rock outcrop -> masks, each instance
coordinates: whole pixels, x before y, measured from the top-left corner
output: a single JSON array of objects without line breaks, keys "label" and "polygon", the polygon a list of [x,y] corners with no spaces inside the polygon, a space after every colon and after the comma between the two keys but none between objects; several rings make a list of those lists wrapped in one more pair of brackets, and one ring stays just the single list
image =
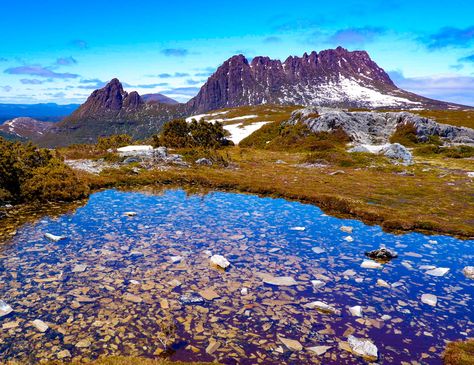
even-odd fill
[{"label": "rock outcrop", "polygon": [[426,140],[431,136],[438,136],[443,140],[450,143],[458,143],[474,145],[474,129],[459,127],[438,123],[433,120],[410,113],[406,112],[349,112],[340,110],[317,108],[312,107],[296,110],[292,115],[287,124],[294,125],[298,123],[302,123],[308,126],[313,132],[330,131],[340,128],[346,132],[353,142],[361,144],[383,144],[388,142],[391,135],[394,133],[398,126],[410,123],[415,126],[418,138],[422,141]]}]

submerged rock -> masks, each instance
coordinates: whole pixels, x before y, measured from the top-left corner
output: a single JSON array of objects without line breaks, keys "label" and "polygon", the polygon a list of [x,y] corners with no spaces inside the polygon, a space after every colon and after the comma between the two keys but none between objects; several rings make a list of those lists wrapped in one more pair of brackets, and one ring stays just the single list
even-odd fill
[{"label": "submerged rock", "polygon": [[340,229],[343,232],[350,234],[352,234],[353,231],[353,227],[349,226],[341,226]]},{"label": "submerged rock", "polygon": [[330,349],[333,347],[331,346],[312,346],[314,347],[310,347],[306,348],[307,350],[312,352],[319,356],[323,355],[324,354]]},{"label": "submerged rock", "polygon": [[186,305],[193,304],[199,304],[204,302],[204,299],[200,296],[193,294],[183,294],[185,295],[181,295],[179,299],[181,303]]},{"label": "submerged rock", "polygon": [[124,212],[123,216],[124,215],[125,216],[132,217],[137,215],[137,212],[129,211],[128,212]]},{"label": "submerged rock", "polygon": [[303,307],[310,309],[316,309],[322,312],[335,314],[339,314],[341,312],[334,307],[324,302],[320,301],[313,301],[315,302],[308,303],[303,305]]},{"label": "submerged rock", "polygon": [[421,299],[421,301],[425,304],[432,306],[436,306],[437,302],[437,296],[436,296],[432,294],[422,294]]},{"label": "submerged rock", "polygon": [[278,336],[278,339],[291,351],[302,351],[303,347],[302,345],[299,341]]},{"label": "submerged rock", "polygon": [[467,266],[463,269],[463,273],[467,278],[471,279],[474,279],[474,266]]},{"label": "submerged rock", "polygon": [[0,317],[1,317],[5,316],[9,314],[13,311],[12,307],[2,300],[0,300]]},{"label": "submerged rock", "polygon": [[370,340],[366,339],[361,339],[350,335],[348,338],[348,343],[353,353],[366,359],[372,361],[378,360],[378,349]]},{"label": "submerged rock", "polygon": [[325,286],[327,284],[323,281],[319,280],[312,280],[311,283],[314,289],[317,289]]},{"label": "submerged rock", "polygon": [[396,252],[385,247],[381,247],[381,248],[374,250],[366,252],[365,253],[366,256],[373,260],[385,262],[387,262],[399,256]]},{"label": "submerged rock", "polygon": [[389,283],[382,279],[378,279],[376,283],[377,285],[378,286],[387,288],[391,288],[391,287]]},{"label": "submerged rock", "polygon": [[424,272],[428,275],[439,277],[443,276],[451,269],[447,268],[440,267],[433,269]]},{"label": "submerged rock", "polygon": [[230,266],[230,263],[224,256],[220,255],[213,255],[210,259],[212,265],[219,267],[225,270],[226,269]]},{"label": "submerged rock", "polygon": [[36,329],[42,333],[46,332],[49,328],[49,327],[46,323],[39,319],[36,319],[31,322],[31,323]]},{"label": "submerged rock", "polygon": [[263,273],[259,273],[258,276],[262,279],[264,283],[277,286],[289,286],[298,285],[298,281],[297,283],[292,277],[286,276],[276,277],[270,274]]}]

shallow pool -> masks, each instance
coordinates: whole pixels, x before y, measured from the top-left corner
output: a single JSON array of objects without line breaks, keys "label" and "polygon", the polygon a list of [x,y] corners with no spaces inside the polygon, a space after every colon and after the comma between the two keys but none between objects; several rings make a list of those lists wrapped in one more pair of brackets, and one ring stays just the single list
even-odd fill
[{"label": "shallow pool", "polygon": [[[416,363],[439,364],[446,341],[472,337],[474,326],[473,281],[463,275],[462,268],[474,264],[474,241],[462,241],[450,237],[409,234],[401,236],[384,233],[378,226],[367,226],[356,220],[344,220],[327,216],[315,206],[243,194],[215,193],[204,195],[188,195],[182,190],[169,190],[161,193],[108,191],[93,194],[86,206],[57,219],[46,218],[18,229],[17,235],[0,247],[0,299],[12,307],[13,312],[0,318],[0,361],[15,359],[34,362],[43,359],[86,360],[103,355],[168,356],[175,360],[218,361],[225,364],[310,364],[364,364],[366,360],[348,351],[347,336],[370,340],[378,349],[378,364]],[[376,269],[361,268],[366,252],[382,245],[394,249],[400,256]],[[222,254],[232,265],[225,271],[210,266],[210,255]],[[290,278],[297,283],[290,286],[269,285],[262,280],[269,276]],[[333,307],[336,313],[324,313],[303,305],[319,300]],[[421,302],[422,294],[434,294],[438,298],[435,307]],[[296,340],[304,348],[290,352],[284,340]],[[50,327],[43,333],[30,322],[37,318]],[[428,275],[433,268],[450,268],[444,276]],[[64,240],[54,242],[44,237],[45,233],[67,236]],[[361,305],[362,317],[353,316],[348,309]],[[327,346],[323,355],[310,347]],[[352,233],[341,231],[342,226],[352,227]]]}]

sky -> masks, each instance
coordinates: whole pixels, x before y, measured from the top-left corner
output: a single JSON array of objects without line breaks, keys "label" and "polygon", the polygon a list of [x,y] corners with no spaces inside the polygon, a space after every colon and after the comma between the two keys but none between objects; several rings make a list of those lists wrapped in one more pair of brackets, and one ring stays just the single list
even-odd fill
[{"label": "sky", "polygon": [[433,98],[474,106],[474,0],[440,0],[350,0],[338,1],[300,0],[296,2],[276,0],[204,1],[165,1],[41,0],[2,1],[0,44],[0,103],[24,103],[55,102],[59,104],[82,103],[92,91],[115,77],[122,81],[127,91],[137,90],[141,94],[160,92],[183,102],[197,94],[199,88],[219,65],[234,54],[243,54],[249,58],[261,55],[284,60],[289,56],[341,46],[351,50],[366,50],[377,64],[386,70],[399,87]]}]

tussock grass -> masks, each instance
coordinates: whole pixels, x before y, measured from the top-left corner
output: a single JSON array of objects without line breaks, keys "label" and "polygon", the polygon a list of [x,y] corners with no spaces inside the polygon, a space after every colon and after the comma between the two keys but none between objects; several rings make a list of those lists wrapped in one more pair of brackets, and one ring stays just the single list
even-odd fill
[{"label": "tussock grass", "polygon": [[443,356],[444,365],[470,365],[474,364],[474,338],[466,341],[462,341],[450,342],[447,346],[445,352]]}]

